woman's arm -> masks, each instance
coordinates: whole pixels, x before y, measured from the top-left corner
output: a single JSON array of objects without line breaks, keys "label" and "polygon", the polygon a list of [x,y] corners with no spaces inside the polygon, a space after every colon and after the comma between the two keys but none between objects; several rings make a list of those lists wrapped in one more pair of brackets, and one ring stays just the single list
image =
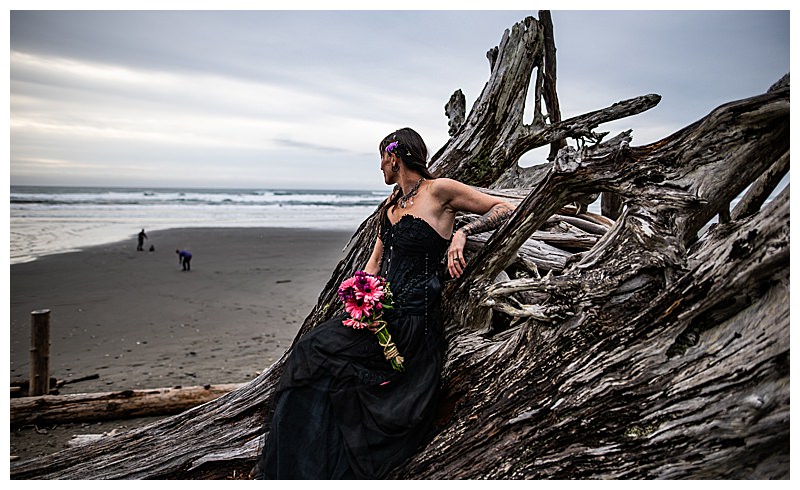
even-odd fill
[{"label": "woman's arm", "polygon": [[456,233],[461,232],[465,237],[487,231],[494,230],[504,223],[513,212],[515,207],[509,203],[505,202],[500,202],[491,207],[487,212],[480,217],[455,230]]},{"label": "woman's arm", "polygon": [[510,204],[506,202],[502,202],[495,205],[486,213],[477,219],[454,231],[450,246],[447,253],[448,257],[448,269],[452,277],[457,278],[462,274],[466,264],[463,252],[467,241],[468,236],[486,231],[494,230],[504,223],[513,212],[515,208]]},{"label": "woman's arm", "polygon": [[[380,272],[380,268],[383,251],[383,243],[380,237],[380,226],[378,226],[379,234],[375,242],[372,253],[364,268],[364,271],[369,274],[376,275]],[[386,205],[398,194],[398,190],[396,187],[387,199],[381,206],[380,211],[381,215],[380,220],[387,219],[385,215],[387,212]]]},{"label": "woman's arm", "polygon": [[513,212],[515,207],[502,199],[483,193],[465,184],[449,179],[437,179],[438,189],[444,205],[455,213],[459,211],[481,214],[481,216],[460,228],[455,230],[447,253],[448,263],[448,269],[452,277],[457,278],[462,274],[466,264],[463,253],[468,236],[487,231],[494,230],[504,223]]},{"label": "woman's arm", "polygon": [[376,275],[380,272],[380,263],[383,252],[383,245],[382,240],[378,237],[375,243],[372,254],[365,267],[364,271],[369,274]]}]

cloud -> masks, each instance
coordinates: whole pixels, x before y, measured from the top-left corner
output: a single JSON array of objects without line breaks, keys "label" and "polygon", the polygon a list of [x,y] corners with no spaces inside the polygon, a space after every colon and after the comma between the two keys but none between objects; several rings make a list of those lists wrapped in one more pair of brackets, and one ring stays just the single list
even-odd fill
[{"label": "cloud", "polygon": [[[11,11],[10,82],[11,182],[16,183],[92,183],[100,185],[198,185],[380,188],[383,184],[377,169],[377,142],[394,129],[410,125],[422,133],[432,154],[449,139],[444,105],[455,89],[463,89],[470,109],[489,77],[485,52],[499,43],[505,29],[536,11],[52,11]],[[788,69],[788,12],[553,11],[558,54],[558,91],[564,118],[599,109],[621,100],[654,92],[664,96],[661,105],[647,113],[616,123],[621,129],[634,128],[635,145],[658,139],[705,115],[722,102],[762,93]]]}]

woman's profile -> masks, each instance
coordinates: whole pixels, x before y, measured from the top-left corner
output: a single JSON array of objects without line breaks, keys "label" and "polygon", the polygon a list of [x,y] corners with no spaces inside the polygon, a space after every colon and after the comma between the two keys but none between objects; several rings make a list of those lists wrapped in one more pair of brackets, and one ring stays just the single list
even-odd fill
[{"label": "woman's profile", "polygon": [[[438,272],[445,257],[448,275],[459,278],[465,267],[463,252],[467,236],[496,228],[514,211],[509,203],[454,180],[434,177],[427,168],[428,150],[423,140],[415,130],[405,127],[388,135],[379,143],[380,167],[386,184],[396,186],[380,211],[380,230],[364,272],[384,278],[391,285],[394,307],[381,313],[403,358],[404,371],[393,370],[375,336],[369,329],[347,328],[342,322],[349,317],[345,312],[315,327],[298,341],[286,362],[275,395],[275,405],[265,448],[254,471],[256,479],[381,479],[410,456],[429,435],[435,414],[445,343],[440,312],[441,284]],[[453,232],[456,213],[462,211],[481,216]]]}]

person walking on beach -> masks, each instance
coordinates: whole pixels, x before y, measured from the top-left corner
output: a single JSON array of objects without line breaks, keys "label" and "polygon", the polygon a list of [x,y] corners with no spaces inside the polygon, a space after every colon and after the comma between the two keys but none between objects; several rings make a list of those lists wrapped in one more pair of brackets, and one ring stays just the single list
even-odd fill
[{"label": "person walking on beach", "polygon": [[188,251],[184,250],[176,250],[176,254],[178,254],[179,264],[182,265],[182,270],[186,271],[190,271],[190,263],[192,258],[192,254]]},{"label": "person walking on beach", "polygon": [[[369,262],[352,279],[362,279],[366,285],[383,277],[391,286],[393,308],[380,311],[402,359],[403,370],[392,367],[371,328],[351,328],[353,319],[345,312],[316,326],[298,340],[286,361],[275,392],[272,416],[265,421],[268,436],[262,453],[252,473],[255,479],[381,479],[406,460],[429,435],[435,416],[440,375],[446,347],[440,310],[442,284],[438,272],[444,256],[450,277],[460,277],[466,265],[463,253],[468,236],[497,228],[513,213],[513,205],[452,179],[434,177],[427,168],[428,149],[419,134],[409,127],[387,135],[378,145],[381,170],[386,184],[396,186],[381,208],[378,233]],[[456,212],[474,213],[480,217],[453,231]]]},{"label": "person walking on beach", "polygon": [[148,238],[146,234],[144,229],[143,229],[139,232],[138,236],[138,240],[137,251],[143,251],[143,246],[144,240]]}]

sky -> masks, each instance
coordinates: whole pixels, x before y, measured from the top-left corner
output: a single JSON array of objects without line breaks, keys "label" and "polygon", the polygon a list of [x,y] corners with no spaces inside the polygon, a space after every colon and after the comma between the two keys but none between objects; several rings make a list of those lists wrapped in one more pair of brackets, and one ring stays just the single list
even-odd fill
[{"label": "sky", "polygon": [[[261,10],[263,2],[133,2],[128,10],[97,10],[105,7],[69,1],[70,11],[57,2],[12,1],[9,9],[10,185],[32,185],[262,188],[275,189],[384,189],[377,147],[380,139],[399,127],[411,126],[421,133],[432,156],[449,138],[444,105],[457,88],[464,92],[469,110],[490,77],[486,51],[499,44],[504,31],[542,7],[528,2],[491,2],[497,10],[430,10],[413,1],[404,3],[410,10],[363,10],[381,2],[351,5],[349,10],[318,10],[299,0],[290,5],[300,10]],[[764,11],[680,10],[551,10],[557,51],[557,89],[563,119],[606,107],[618,101],[653,93],[663,98],[651,111],[597,128],[612,134],[633,128],[633,145],[642,145],[663,138],[701,118],[722,104],[762,93],[790,70],[790,27],[788,2],[759,2]],[[548,147],[525,155],[521,165],[544,163]],[[181,5],[215,10],[182,10]]]}]

